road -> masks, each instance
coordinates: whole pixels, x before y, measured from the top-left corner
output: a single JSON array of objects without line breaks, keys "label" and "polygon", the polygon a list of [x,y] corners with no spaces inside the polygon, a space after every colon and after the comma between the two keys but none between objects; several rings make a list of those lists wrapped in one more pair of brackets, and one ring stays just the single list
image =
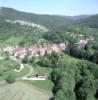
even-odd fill
[{"label": "road", "polygon": [[29,77],[31,74],[32,76],[33,70],[32,66],[31,66],[27,64],[24,64],[26,65],[24,66],[29,68],[29,73],[25,75],[22,77],[20,78]]},{"label": "road", "polygon": [[[32,75],[33,71],[32,65],[31,67],[29,64],[25,64],[24,66],[29,68],[29,70],[28,74],[25,75],[17,79],[28,80],[46,80],[46,77],[42,78],[32,77],[28,77]],[[20,65],[21,63],[22,62],[18,59],[12,56],[9,58],[19,63]]]},{"label": "road", "polygon": [[33,72],[33,70],[32,66],[31,66],[27,64],[22,64],[20,60],[12,56],[10,56],[10,60],[11,59],[19,63],[20,64],[24,65],[24,67],[28,67],[29,69],[29,73],[21,77],[22,78],[30,76]]},{"label": "road", "polygon": [[12,60],[13,60],[19,63],[20,65],[21,63],[22,62],[18,59],[12,56],[8,57]]}]

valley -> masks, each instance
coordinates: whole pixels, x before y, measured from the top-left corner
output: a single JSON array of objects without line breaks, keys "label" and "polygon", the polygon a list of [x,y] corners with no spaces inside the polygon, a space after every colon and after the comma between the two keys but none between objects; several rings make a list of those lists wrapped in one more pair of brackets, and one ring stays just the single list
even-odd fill
[{"label": "valley", "polygon": [[13,8],[1,7],[0,10],[0,100],[64,100],[65,97],[68,100],[98,100],[98,85],[97,87],[98,81],[98,22],[98,14],[92,15],[67,16],[51,15],[43,15],[19,11]]}]

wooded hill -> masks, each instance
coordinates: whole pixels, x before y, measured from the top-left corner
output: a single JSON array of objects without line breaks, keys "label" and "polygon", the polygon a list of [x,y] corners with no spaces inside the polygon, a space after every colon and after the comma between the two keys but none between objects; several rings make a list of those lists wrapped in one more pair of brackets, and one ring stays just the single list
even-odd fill
[{"label": "wooded hill", "polygon": [[45,15],[30,13],[19,11],[12,8],[8,8],[2,7],[0,9],[0,16],[3,16],[4,18],[15,19],[28,21],[33,22],[37,24],[39,24],[47,27],[48,28],[52,28],[56,26],[56,27],[61,25],[65,25],[69,26],[68,25],[77,23],[82,24],[80,23],[91,26],[92,27],[98,27],[98,26],[97,22],[98,24],[97,18],[98,20],[98,14],[96,15],[86,15],[72,16],[68,16],[52,15]]}]

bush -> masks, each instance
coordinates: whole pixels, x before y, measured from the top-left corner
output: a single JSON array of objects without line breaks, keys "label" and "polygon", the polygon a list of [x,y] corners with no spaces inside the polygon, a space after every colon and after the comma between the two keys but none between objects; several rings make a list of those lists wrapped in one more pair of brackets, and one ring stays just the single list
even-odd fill
[{"label": "bush", "polygon": [[25,64],[28,63],[28,55],[26,55],[23,60],[22,62]]},{"label": "bush", "polygon": [[5,80],[6,80],[6,82],[10,83],[14,83],[16,80],[16,76],[15,72],[9,72],[8,75]]},{"label": "bush", "polygon": [[3,70],[0,70],[0,76],[2,76],[3,72]]},{"label": "bush", "polygon": [[16,69],[19,70],[20,69],[20,65],[16,66]]}]

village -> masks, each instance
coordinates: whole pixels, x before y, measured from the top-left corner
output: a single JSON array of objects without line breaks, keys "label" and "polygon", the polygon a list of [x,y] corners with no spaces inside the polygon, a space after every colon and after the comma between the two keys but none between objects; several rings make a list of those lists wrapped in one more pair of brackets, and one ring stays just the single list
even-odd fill
[{"label": "village", "polygon": [[[13,60],[19,63],[20,67],[20,68],[13,70],[18,73],[19,73],[24,69],[27,67],[29,70],[28,74],[26,74],[26,75],[19,78],[19,79],[26,80],[46,80],[47,76],[47,73],[42,73],[44,72],[38,73],[40,72],[36,73],[32,78],[32,74],[34,71],[33,67],[28,64],[24,64],[23,61],[24,58],[26,58],[24,57],[28,55],[29,58],[43,56],[50,54],[53,52],[57,52],[55,53],[61,52],[65,50],[67,46],[68,45],[64,43],[56,44],[46,44],[44,43],[43,45],[37,44],[33,44],[32,46],[26,47],[13,46],[9,46],[5,48],[1,48],[0,50],[1,52],[5,52],[9,53],[9,59]],[[2,60],[4,59],[1,55],[0,59]]]},{"label": "village", "polygon": [[10,53],[9,54],[21,60],[23,60],[23,59],[28,53],[29,57],[33,57],[33,56],[37,57],[40,56],[44,56],[46,54],[50,54],[54,51],[55,52],[59,52],[65,50],[65,48],[68,46],[64,43],[59,43],[61,44],[45,44],[41,45],[37,44],[33,44],[32,46],[28,47],[24,47],[14,46],[16,47],[12,46],[9,46],[5,48],[0,48],[1,53],[2,51],[6,51]]},{"label": "village", "polygon": [[[4,48],[0,48],[0,53],[3,52],[8,52],[9,54],[9,58],[17,62],[17,60],[20,65],[20,68],[17,70],[16,68],[14,71],[18,72],[18,73],[22,71],[25,67],[25,64],[23,64],[23,60],[28,54],[28,57],[29,59],[33,57],[36,57],[48,55],[52,53],[53,52],[59,53],[65,51],[66,47],[67,49],[68,43],[62,43],[58,44],[52,43],[51,44],[47,43],[39,44],[35,43],[37,44],[32,44],[32,45],[27,47],[13,46],[8,46]],[[26,80],[45,80],[47,76],[46,73],[37,73],[33,78],[29,76],[33,73],[32,72],[33,72],[31,67],[30,66],[28,67],[31,72],[31,73],[30,73],[27,75],[23,77],[21,77],[21,79]],[[94,41],[94,37],[90,37],[85,39],[81,39],[76,43],[74,44],[78,46],[78,48],[82,48],[83,47],[90,41]],[[3,60],[4,59],[1,55],[0,58],[0,60]],[[81,38],[83,35],[80,35]]]},{"label": "village", "polygon": [[[56,52],[56,53],[64,51],[67,47],[68,46],[68,42],[66,43],[62,43],[58,44],[52,43],[51,44],[47,43],[39,44],[35,43],[37,44],[32,44],[32,45],[27,47],[13,46],[8,46],[4,48],[0,48],[0,52],[5,52],[6,51],[7,52],[12,56],[16,58],[17,58],[22,61],[27,54],[29,57],[29,58],[34,57],[43,56],[53,53],[51,52]],[[94,37],[90,36],[91,37],[84,39],[86,38],[80,38],[85,36],[80,34],[79,36],[79,40],[74,44],[78,46],[78,48],[82,48],[83,47],[90,41],[94,41],[95,40]]]},{"label": "village", "polygon": [[98,81],[98,0],[75,0],[73,3],[73,0],[27,0],[0,0],[0,100],[98,100],[98,85],[97,87]]}]

